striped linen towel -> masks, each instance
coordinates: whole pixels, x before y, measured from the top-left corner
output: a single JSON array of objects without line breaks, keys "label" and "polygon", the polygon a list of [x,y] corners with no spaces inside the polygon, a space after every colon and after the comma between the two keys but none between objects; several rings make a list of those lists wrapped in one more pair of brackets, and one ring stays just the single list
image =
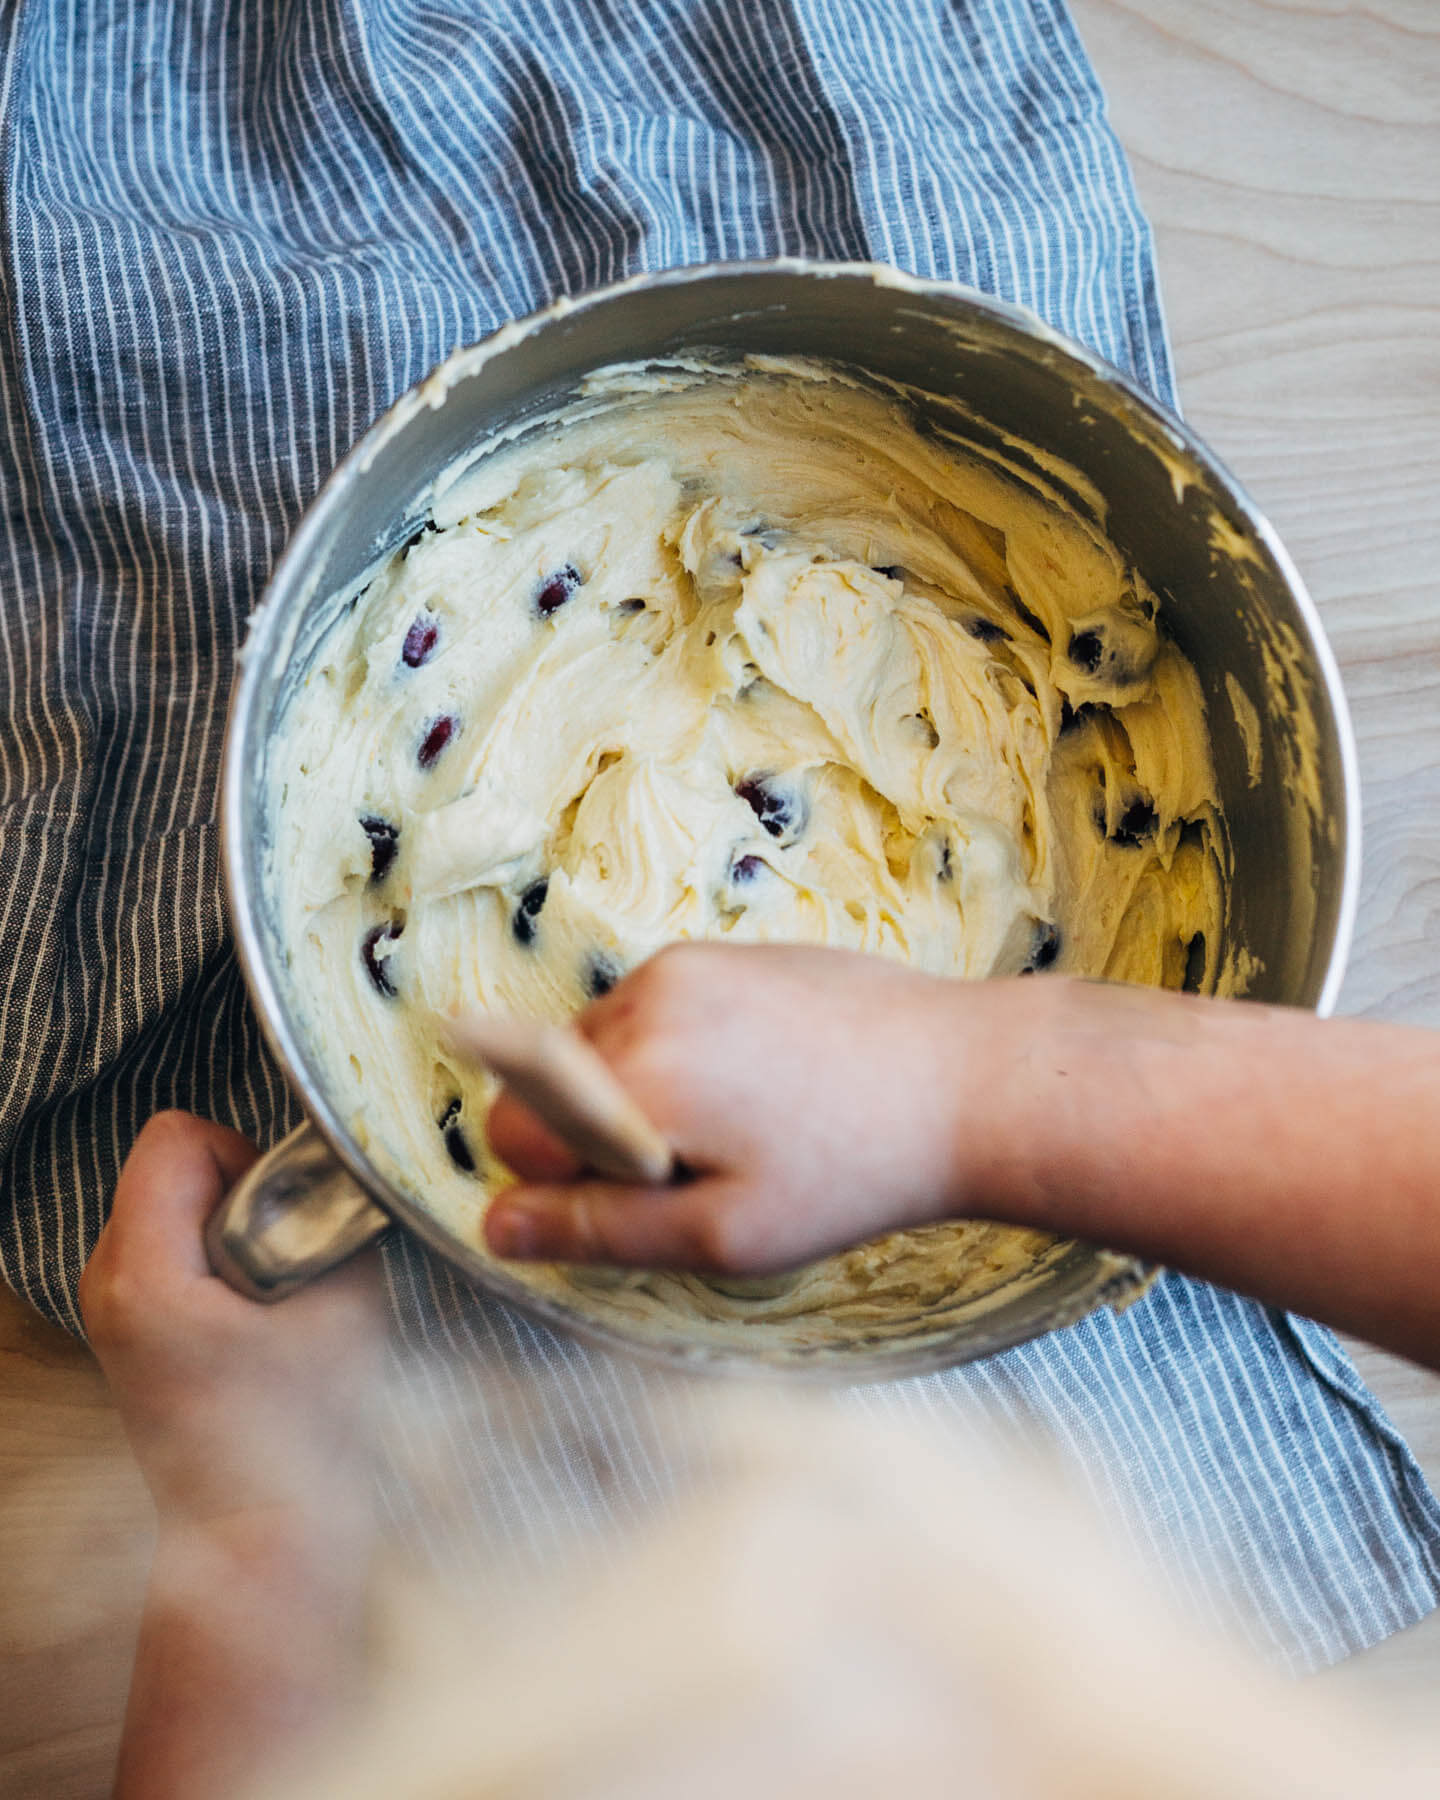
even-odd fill
[{"label": "striped linen towel", "polygon": [[[44,1312],[78,1331],[75,1286],[130,1140],[154,1109],[181,1104],[271,1142],[297,1115],[248,1009],[221,913],[214,806],[225,699],[245,618],[303,505],[363,426],[445,354],[547,301],[645,268],[779,253],[889,261],[922,275],[954,277],[1024,303],[1176,402],[1149,237],[1097,85],[1061,0],[222,0],[14,0],[0,11],[0,467],[4,585],[0,651],[0,1274]],[[1120,1319],[1106,1314],[975,1368],[858,1392],[865,1407],[963,1417],[985,1402],[1040,1423],[1084,1462],[1095,1489],[1189,1589],[1292,1667],[1316,1666],[1411,1622],[1437,1603],[1440,1515],[1413,1461],[1326,1331],[1170,1276]],[[453,1352],[428,1378],[466,1393],[471,1487],[521,1480],[511,1460],[485,1456],[487,1374],[544,1369],[520,1507],[613,1508],[617,1492],[567,1462],[564,1439],[576,1419],[606,1418],[623,1438],[650,1378],[470,1294],[410,1245],[388,1253],[400,1342]],[[642,1487],[659,1477],[637,1452],[625,1480]]]}]

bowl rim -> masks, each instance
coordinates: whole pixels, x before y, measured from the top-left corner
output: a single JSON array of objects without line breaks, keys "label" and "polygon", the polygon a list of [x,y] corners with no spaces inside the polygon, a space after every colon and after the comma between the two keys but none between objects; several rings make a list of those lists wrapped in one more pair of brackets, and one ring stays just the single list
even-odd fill
[{"label": "bowl rim", "polygon": [[[246,885],[245,799],[250,771],[260,763],[253,747],[260,682],[288,616],[308,597],[307,568],[348,485],[419,412],[443,406],[451,390],[523,340],[590,309],[609,306],[640,290],[779,276],[868,283],[986,316],[1077,364],[1136,408],[1225,493],[1277,566],[1303,621],[1335,727],[1344,803],[1340,897],[1326,970],[1313,1010],[1322,1018],[1334,1010],[1353,942],[1360,874],[1360,784],[1353,726],[1338,667],[1314,599],[1275,529],[1234,475],[1182,419],[1123,369],[1048,324],[1030,309],[958,282],[912,276],[887,264],[781,257],[694,264],[640,274],[552,302],[451,353],[382,412],[335,465],[302,512],[249,618],[228,708],[220,782],[221,849],[225,896],[239,963],[266,1042],[291,1088],[340,1163],[383,1210],[481,1288],[598,1345],[673,1366],[826,1374],[847,1381],[897,1377],[968,1360],[963,1344],[941,1359],[932,1344],[908,1359],[904,1351],[845,1351],[838,1367],[818,1361],[770,1362],[750,1353],[651,1344],[549,1300],[476,1251],[372,1166],[318,1082],[313,1080],[264,950],[255,896]],[[1120,1305],[1150,1281],[1154,1271],[1138,1260],[1087,1246],[1103,1263],[1048,1323],[987,1337],[975,1355],[988,1355],[1080,1318],[1111,1297]]]}]

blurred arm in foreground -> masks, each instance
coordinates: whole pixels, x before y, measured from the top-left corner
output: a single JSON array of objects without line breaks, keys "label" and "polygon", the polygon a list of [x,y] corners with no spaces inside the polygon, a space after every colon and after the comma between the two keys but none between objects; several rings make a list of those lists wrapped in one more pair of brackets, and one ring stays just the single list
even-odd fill
[{"label": "blurred arm in foreground", "polygon": [[1049,977],[962,985],[842,951],[678,945],[641,966],[579,1017],[584,1030],[695,1177],[663,1191],[584,1179],[570,1154],[510,1095],[490,1115],[491,1143],[523,1180],[493,1203],[485,1229],[498,1255],[751,1274],[781,1270],[884,1231],[956,1216],[995,1218],[1134,1252],[1306,1314],[1440,1369],[1440,1035],[1265,1006]]},{"label": "blurred arm in foreground", "polygon": [[[475,1592],[456,1582],[408,1597],[396,1653],[365,1716],[254,1796],[261,1800],[736,1800],[875,1800],[876,1796],[949,1796],[962,1800],[1419,1800],[1438,1791],[1440,1745],[1350,1711],[1345,1696],[1295,1682],[1177,1624],[1140,1559],[1116,1545],[1052,1463],[1021,1454],[1013,1422],[990,1443],[973,1420],[964,1450],[936,1421],[883,1424],[842,1402],[711,1383],[686,1393],[669,1425],[678,1463],[705,1467],[695,1487],[500,1597],[488,1568]],[[687,1428],[700,1448],[686,1458]]]},{"label": "blurred arm in foreground", "polygon": [[363,1422],[383,1332],[373,1257],[328,1277],[280,1307],[265,1309],[231,1291],[208,1271],[201,1233],[207,1214],[256,1157],[235,1132],[175,1112],[150,1120],[122,1172],[109,1222],[84,1272],[80,1294],[86,1325],[157,1507],[157,1540],[138,1643],[115,1790],[116,1800],[212,1800],[333,1714],[356,1687],[361,1661],[361,1623],[374,1530],[372,1484]]}]

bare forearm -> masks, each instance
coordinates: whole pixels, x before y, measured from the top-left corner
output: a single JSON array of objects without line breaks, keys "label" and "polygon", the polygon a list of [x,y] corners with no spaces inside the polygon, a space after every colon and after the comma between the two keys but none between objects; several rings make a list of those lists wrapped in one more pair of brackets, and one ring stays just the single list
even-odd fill
[{"label": "bare forearm", "polygon": [[1001,1215],[1129,1249],[1311,1315],[1434,1366],[1440,1366],[1440,1037],[1427,1032],[1348,1021],[1320,1021],[1300,1011],[1053,981],[1018,999],[997,1060],[997,1124],[980,1184]]},{"label": "bare forearm", "polygon": [[524,1179],[489,1208],[486,1238],[499,1255],[749,1274],[788,1268],[886,1231],[939,1218],[989,1216],[1124,1248],[1324,1319],[1440,1367],[1440,1033],[1319,1019],[1301,1011],[1050,977],[965,983],[933,978],[869,957],[818,949],[697,945],[670,949],[638,968],[584,1015],[581,1025],[696,1177],[664,1193],[594,1180],[509,1095],[491,1112],[490,1141]]},{"label": "bare forearm", "polygon": [[239,1791],[270,1761],[334,1718],[356,1687],[361,1658],[364,1575],[348,1561],[353,1546],[318,1542],[286,1521],[268,1518],[221,1526],[162,1528],[141,1628],[115,1788],[116,1800],[223,1800]]}]

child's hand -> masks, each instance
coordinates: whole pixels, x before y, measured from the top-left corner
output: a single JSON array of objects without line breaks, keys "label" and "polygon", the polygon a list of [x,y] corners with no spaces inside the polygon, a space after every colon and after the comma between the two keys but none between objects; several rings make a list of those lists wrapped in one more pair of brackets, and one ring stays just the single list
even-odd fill
[{"label": "child's hand", "polygon": [[973,984],[957,1008],[957,984],[852,953],[780,946],[741,949],[698,944],[671,948],[635,970],[577,1021],[696,1178],[660,1191],[579,1178],[575,1160],[515,1098],[503,1094],[490,1115],[489,1139],[524,1182],[495,1199],[485,1224],[490,1247],[505,1256],[679,1267],[705,1272],[758,1273],[784,1268],[883,1231],[963,1211],[981,1192],[993,1117],[996,1064],[991,1032],[1012,1035],[1029,983]]},{"label": "child's hand", "polygon": [[228,1288],[208,1267],[201,1234],[209,1213],[255,1159],[255,1150],[235,1132],[178,1111],[152,1117],[136,1142],[118,1183],[110,1219],[83,1274],[80,1295],[83,1317],[164,1526],[172,1520],[199,1523],[259,1510],[294,1508],[307,1517],[369,1503],[364,1449],[367,1408],[383,1339],[378,1281],[373,1257],[347,1266],[274,1307],[259,1306]]},{"label": "child's hand", "polygon": [[159,1528],[114,1790],[117,1800],[210,1800],[236,1792],[257,1766],[332,1717],[361,1680],[364,1600],[376,1526],[370,1451],[373,1392],[384,1335],[375,1257],[362,1258],[272,1308],[237,1295],[209,1271],[201,1235],[208,1215],[256,1156],[235,1132],[173,1111],[153,1118],[139,1136],[119,1180],[111,1216],[81,1279],[84,1320],[158,1510]]},{"label": "child's hand", "polygon": [[696,1177],[661,1190],[580,1179],[573,1160],[513,1098],[502,1095],[489,1120],[492,1143],[523,1180],[492,1203],[485,1230],[497,1254],[747,1275],[783,1269],[887,1230],[944,1218],[985,1217],[1110,1246],[1294,1309],[1439,1368],[1440,1033],[1316,1017],[1300,1009],[1060,977],[963,982],[931,978],[884,960],[807,948],[682,945],[640,966],[578,1022]]}]

